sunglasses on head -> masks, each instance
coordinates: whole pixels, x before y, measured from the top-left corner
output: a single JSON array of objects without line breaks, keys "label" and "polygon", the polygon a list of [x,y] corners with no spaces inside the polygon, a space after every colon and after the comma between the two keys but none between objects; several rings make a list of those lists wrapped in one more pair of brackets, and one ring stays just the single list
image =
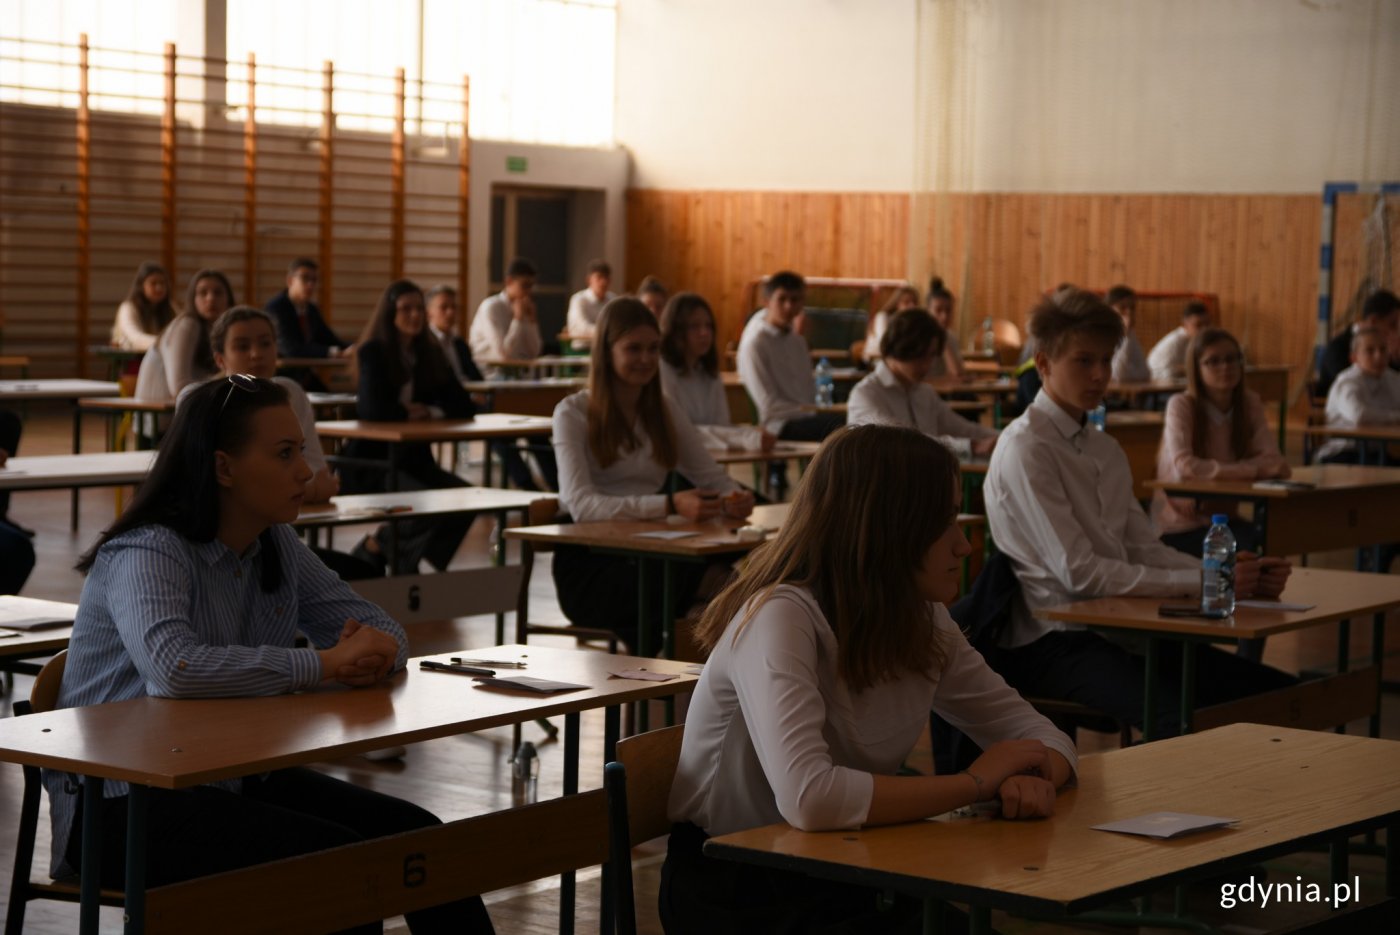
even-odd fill
[{"label": "sunglasses on head", "polygon": [[261,389],[261,385],[257,377],[244,373],[236,373],[228,376],[229,388],[219,409],[218,418],[221,418],[235,389],[250,393],[258,393]]}]

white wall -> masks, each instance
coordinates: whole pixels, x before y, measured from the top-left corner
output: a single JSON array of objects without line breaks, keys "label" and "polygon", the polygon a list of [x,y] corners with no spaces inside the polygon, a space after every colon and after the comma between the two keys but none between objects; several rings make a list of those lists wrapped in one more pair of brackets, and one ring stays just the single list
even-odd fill
[{"label": "white wall", "polygon": [[650,188],[860,191],[926,189],[936,180],[959,189],[1019,191],[1318,192],[1326,179],[1400,179],[1400,3],[1387,0],[750,0],[624,0],[618,13],[616,133],[635,158],[633,186]]},{"label": "white wall", "polygon": [[634,188],[807,190],[905,190],[911,185],[915,0],[622,0],[618,10],[616,131],[619,142],[632,152],[635,163]]}]

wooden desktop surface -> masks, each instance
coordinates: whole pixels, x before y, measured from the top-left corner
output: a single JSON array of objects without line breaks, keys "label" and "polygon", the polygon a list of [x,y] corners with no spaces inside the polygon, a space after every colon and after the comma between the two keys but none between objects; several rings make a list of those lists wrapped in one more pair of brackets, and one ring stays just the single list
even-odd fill
[{"label": "wooden desktop surface", "polygon": [[1150,486],[1162,489],[1170,494],[1200,494],[1210,496],[1261,498],[1272,500],[1305,499],[1327,491],[1369,490],[1390,492],[1392,488],[1400,489],[1400,468],[1338,464],[1323,464],[1293,468],[1289,480],[1315,484],[1313,489],[1295,490],[1256,487],[1252,480],[1189,479],[1174,481],[1153,480]]},{"label": "wooden desktop surface", "polygon": [[0,467],[0,489],[8,490],[71,488],[94,486],[115,486],[140,483],[148,473],[156,455],[154,451],[118,452],[44,456],[23,456],[10,458],[4,467]]},{"label": "wooden desktop surface", "polygon": [[[551,695],[483,688],[465,675],[419,670],[417,658],[385,684],[363,689],[327,689],[274,697],[176,700],[150,697],[0,720],[0,760],[170,789],[186,788],[219,780],[515,723],[674,694],[689,689],[697,679],[687,663],[531,645],[512,645],[456,652],[489,659],[528,659],[526,670],[498,670],[498,676],[523,675],[586,684],[588,689]],[[612,678],[613,673],[642,668],[678,676],[665,682]],[[449,655],[424,657],[446,662]]]},{"label": "wooden desktop surface", "polygon": [[[786,518],[790,503],[757,506],[748,519],[738,520],[727,518],[697,523],[688,522],[675,525],[662,521],[605,521],[520,527],[505,530],[506,539],[511,539],[660,555],[693,558],[749,551],[761,543],[739,541],[734,531],[745,525],[762,526],[775,531]],[[677,539],[663,539],[644,537],[639,534],[665,531],[691,532],[697,535]]]},{"label": "wooden desktop surface", "polygon": [[[1400,784],[1393,779],[1400,762],[1400,742],[1249,724],[1236,725],[1080,758],[1077,788],[1061,791],[1052,819],[1025,822],[978,818],[929,821],[866,829],[804,834],[783,823],[717,837],[705,843],[706,854],[805,872],[818,876],[1023,912],[1073,913],[1196,876],[1213,865],[1237,866],[1246,855],[1268,856],[1289,851],[1311,836],[1400,819]],[[1238,819],[1236,825],[1165,841],[1095,830],[1092,826],[1158,811],[1173,811]]]},{"label": "wooden desktop surface", "polygon": [[79,379],[26,379],[22,380],[0,380],[0,399],[12,401],[66,399],[71,400],[91,396],[117,396],[120,392],[119,383],[113,382]]},{"label": "wooden desktop surface", "polygon": [[1333,437],[1393,442],[1400,442],[1400,425],[1384,425],[1376,424],[1348,427],[1320,425],[1316,426],[1307,426],[1304,430],[1306,434],[1319,437]]},{"label": "wooden desktop surface", "polygon": [[[23,658],[55,652],[67,647],[72,633],[71,621],[75,619],[78,605],[72,603],[20,598],[10,595],[0,595],[0,658]],[[34,630],[9,629],[5,625],[5,619],[11,612],[26,617],[42,616],[67,619],[70,624],[46,629]]]},{"label": "wooden desktop surface", "polygon": [[482,413],[471,419],[435,419],[395,422],[382,422],[355,420],[317,421],[316,426],[318,434],[326,438],[359,439],[393,443],[465,441],[526,436],[549,436],[552,432],[552,420],[544,417],[504,413]]},{"label": "wooden desktop surface", "polygon": [[1313,606],[1307,611],[1285,611],[1238,606],[1232,618],[1217,621],[1201,618],[1170,618],[1158,616],[1158,607],[1170,600],[1152,597],[1116,597],[1079,601],[1041,612],[1045,618],[1088,625],[1226,640],[1261,638],[1297,629],[1362,617],[1400,607],[1400,577],[1349,571],[1294,567],[1280,602]]},{"label": "wooden desktop surface", "polygon": [[390,514],[404,518],[462,512],[485,512],[525,510],[533,501],[543,496],[539,492],[477,487],[467,487],[334,496],[329,503],[305,504],[293,525],[298,527],[336,525],[371,521],[381,519]]},{"label": "wooden desktop surface", "polygon": [[772,449],[765,451],[761,449],[709,449],[709,454],[719,464],[724,465],[794,459],[811,459],[821,447],[820,442],[777,442]]},{"label": "wooden desktop surface", "polygon": [[[130,397],[84,397],[77,400],[77,406],[84,411],[105,412],[154,412],[158,413],[173,412],[176,407],[176,400],[143,400]],[[331,393],[313,392],[307,394],[308,400],[313,408],[332,408],[344,406],[354,406],[356,402],[356,395],[352,393]]]}]

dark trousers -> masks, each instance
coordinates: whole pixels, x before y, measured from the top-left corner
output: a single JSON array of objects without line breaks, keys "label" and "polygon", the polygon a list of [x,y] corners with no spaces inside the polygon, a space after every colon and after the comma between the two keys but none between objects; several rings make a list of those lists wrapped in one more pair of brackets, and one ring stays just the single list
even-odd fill
[{"label": "dark trousers", "polygon": [[[1176,550],[1194,557],[1200,557],[1203,551],[1203,541],[1209,529],[1208,525],[1195,529],[1165,534],[1160,537],[1163,543]],[[1233,517],[1228,524],[1236,539],[1237,549],[1243,551],[1256,551],[1256,532],[1253,524]]]},{"label": "dark trousers", "polygon": [[[707,935],[718,932],[764,935],[846,935],[850,933],[916,933],[921,931],[921,903],[916,899],[896,893],[886,901],[877,889],[819,879],[795,872],[707,857],[700,850],[707,837],[696,825],[686,823],[673,826],[662,873],[658,907],[664,931],[671,935]],[[949,907],[945,911],[945,933],[967,932],[966,917]]]},{"label": "dark trousers", "polygon": [[791,419],[784,423],[778,435],[779,439],[790,441],[822,441],[830,434],[846,425],[844,417],[834,413],[815,413],[798,418]]},{"label": "dark trousers", "polygon": [[[472,517],[459,513],[430,518],[398,521],[398,544],[394,574],[416,574],[420,560],[425,559],[438,571],[446,570],[471,525]],[[401,491],[408,491],[471,486],[467,481],[439,467],[426,450],[419,456],[413,457],[408,466],[399,468],[395,475],[395,489]],[[342,488],[345,493],[383,492],[387,490],[386,471],[355,467],[342,470]],[[382,550],[387,554],[389,535],[387,528],[382,526],[376,537]]]},{"label": "dark trousers", "polygon": [[[22,424],[18,415],[10,410],[0,409],[0,447],[10,456],[16,455],[22,430]],[[8,490],[0,491],[0,519],[7,517],[10,498],[10,494]]]},{"label": "dark trousers", "polygon": [[[561,610],[575,626],[612,630],[633,652],[637,651],[639,559],[634,557],[598,554],[582,546],[559,546],[553,554],[552,571]],[[647,614],[653,651],[659,651],[661,627],[665,614],[683,614],[694,598],[708,566],[703,563],[672,561],[672,570],[676,604],[670,608],[663,608],[662,576],[658,561],[652,560],[653,568],[649,570],[650,589]]]},{"label": "dark trousers", "polygon": [[[1020,694],[1066,700],[1091,706],[1141,728],[1143,720],[1143,693],[1146,669],[1144,657],[1129,652],[1091,631],[1054,631],[1023,647],[995,650],[987,660]],[[1204,707],[1294,685],[1297,679],[1285,673],[1205,645],[1195,644],[1196,707]],[[1155,716],[1156,737],[1174,736],[1180,732],[1179,708],[1182,655],[1179,644],[1165,640],[1158,655],[1158,694]]]},{"label": "dark trousers", "polygon": [[[244,780],[241,794],[210,786],[175,791],[151,789],[148,794],[148,840],[147,883],[154,887],[439,824],[437,817],[410,803],[306,769],[294,768]],[[493,932],[490,920],[480,899],[472,897],[406,915],[410,930],[416,934],[445,932]],[[102,886],[120,889],[124,885],[127,797],[105,798],[102,810]],[[66,857],[69,866],[81,866],[81,820],[77,820],[67,844]],[[377,923],[353,930],[368,933],[383,930]]]},{"label": "dark trousers", "polygon": [[35,565],[36,557],[32,543],[28,536],[9,523],[0,518],[0,594],[18,594],[26,582]]},{"label": "dark trousers", "polygon": [[[505,476],[514,487],[523,490],[535,490],[539,489],[521,451],[514,440],[504,440],[491,443],[492,451],[499,456]],[[529,450],[537,461],[548,490],[558,490],[557,462],[552,447],[547,439],[537,439],[529,442]]]}]

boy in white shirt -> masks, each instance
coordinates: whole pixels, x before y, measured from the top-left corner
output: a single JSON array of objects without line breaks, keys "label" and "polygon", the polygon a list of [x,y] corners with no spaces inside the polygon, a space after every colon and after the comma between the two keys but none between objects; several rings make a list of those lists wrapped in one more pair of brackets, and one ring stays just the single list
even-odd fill
[{"label": "boy in white shirt", "polygon": [[586,288],[571,295],[566,318],[566,330],[574,340],[573,347],[577,349],[587,349],[595,334],[597,322],[604,306],[616,296],[609,288],[611,277],[611,266],[603,259],[595,259],[589,263]]},{"label": "boy in white shirt", "polygon": [[539,328],[536,308],[532,296],[536,273],[535,267],[528,259],[517,257],[510,262],[506,272],[506,281],[502,292],[483,300],[470,324],[468,338],[472,356],[489,380],[495,378],[501,370],[486,363],[491,360],[509,359],[516,360],[532,359],[540,355],[543,344]]},{"label": "boy in white shirt", "polygon": [[1185,375],[1187,352],[1191,340],[1211,324],[1209,310],[1203,302],[1191,301],[1184,307],[1181,325],[1159,340],[1148,355],[1147,362],[1153,380],[1168,381],[1183,379]]},{"label": "boy in white shirt", "polygon": [[[1353,335],[1351,351],[1352,365],[1341,372],[1331,386],[1326,401],[1326,419],[1329,426],[1348,427],[1395,425],[1400,424],[1400,373],[1388,368],[1388,333],[1376,328],[1363,328]],[[1354,439],[1333,438],[1317,451],[1318,460],[1329,462],[1358,463],[1357,445]]]},{"label": "boy in white shirt", "polygon": [[750,319],[743,332],[738,346],[738,369],[741,381],[757,408],[760,426],[781,440],[820,441],[846,421],[841,416],[831,413],[808,413],[802,408],[813,404],[815,397],[812,360],[806,340],[794,329],[794,323],[804,310],[805,282],[796,272],[784,271],[770,276],[763,284],[764,308]]},{"label": "boy in white shirt", "polygon": [[[1090,292],[1073,290],[1047,298],[1033,311],[1030,326],[1037,343],[1036,364],[1044,385],[1026,413],[1003,431],[990,463],[984,488],[989,524],[998,547],[1011,561],[1021,587],[992,664],[1021,693],[1085,703],[1141,727],[1145,663],[1142,656],[1078,625],[1048,620],[1038,615],[1045,609],[1083,599],[1123,595],[1197,599],[1200,593],[1200,561],[1161,544],[1135,496],[1127,458],[1112,436],[1089,427],[1085,414],[1099,405],[1108,387],[1114,351],[1124,332],[1121,318]],[[1291,685],[1291,676],[1206,646],[1196,647],[1196,702],[1203,706]],[[1284,589],[1290,569],[1288,563],[1239,552],[1236,568],[1236,595],[1274,597]],[[1163,687],[1154,724],[1158,736],[1176,733],[1181,653],[1161,653],[1158,671]]]}]

